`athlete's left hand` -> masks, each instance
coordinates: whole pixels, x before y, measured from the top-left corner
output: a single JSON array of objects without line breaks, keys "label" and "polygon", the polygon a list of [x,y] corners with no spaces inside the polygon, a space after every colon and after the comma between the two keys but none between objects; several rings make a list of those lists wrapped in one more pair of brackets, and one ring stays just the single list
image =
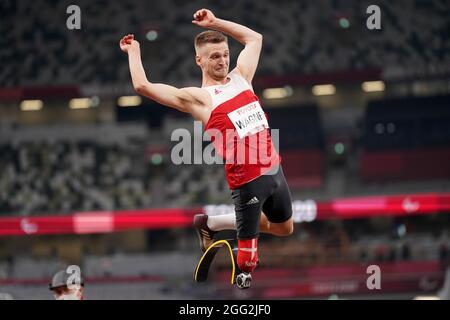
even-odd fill
[{"label": "athlete's left hand", "polygon": [[206,9],[201,9],[197,11],[196,11],[194,15],[193,14],[194,19],[192,23],[202,27],[207,28],[213,26],[214,23],[217,18],[214,15],[210,10]]},{"label": "athlete's left hand", "polygon": [[120,41],[120,47],[123,52],[128,53],[130,49],[137,48],[135,49],[139,49],[140,46],[138,41],[134,40],[134,35],[132,34],[128,34],[128,35],[123,37]]}]

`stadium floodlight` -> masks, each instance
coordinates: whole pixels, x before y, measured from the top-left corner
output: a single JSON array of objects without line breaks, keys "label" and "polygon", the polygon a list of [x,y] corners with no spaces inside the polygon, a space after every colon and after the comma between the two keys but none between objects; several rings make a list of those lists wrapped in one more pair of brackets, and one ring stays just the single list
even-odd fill
[{"label": "stadium floodlight", "polygon": [[332,95],[336,93],[336,87],[332,84],[325,84],[321,85],[317,85],[313,86],[312,91],[313,94],[317,96]]},{"label": "stadium floodlight", "polygon": [[69,101],[69,105],[70,109],[87,109],[91,107],[92,106],[92,102],[90,98],[74,98]]},{"label": "stadium floodlight", "polygon": [[149,30],[146,34],[146,38],[147,40],[152,42],[153,41],[157,40],[158,36],[158,32],[155,30]]},{"label": "stadium floodlight", "polygon": [[20,107],[21,111],[37,111],[42,109],[43,107],[43,101],[41,100],[24,100],[20,103]]},{"label": "stadium floodlight", "polygon": [[382,81],[368,81],[362,83],[362,90],[365,92],[380,92],[385,90],[385,83]]},{"label": "stadium floodlight", "polygon": [[292,87],[288,86],[284,86],[286,87],[274,88],[268,88],[263,90],[263,97],[266,99],[277,99],[286,98],[292,95],[293,91]]},{"label": "stadium floodlight", "polygon": [[416,300],[439,300],[441,299],[437,296],[433,296],[432,295],[428,296],[417,296],[413,299]]},{"label": "stadium floodlight", "polygon": [[118,105],[121,107],[134,107],[139,106],[142,102],[142,98],[139,96],[123,96],[118,98]]}]

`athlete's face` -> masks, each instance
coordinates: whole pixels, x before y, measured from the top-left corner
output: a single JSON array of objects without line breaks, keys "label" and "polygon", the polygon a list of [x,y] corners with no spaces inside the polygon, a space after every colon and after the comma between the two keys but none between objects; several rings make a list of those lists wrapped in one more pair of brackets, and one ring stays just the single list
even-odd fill
[{"label": "athlete's face", "polygon": [[84,288],[81,286],[70,289],[67,287],[61,287],[53,289],[53,293],[55,300],[83,300],[83,294]]},{"label": "athlete's face", "polygon": [[215,80],[221,80],[225,79],[228,73],[229,69],[229,50],[228,45],[225,41],[220,43],[207,43],[200,47],[197,53],[196,60],[201,69],[205,71],[209,76]]}]

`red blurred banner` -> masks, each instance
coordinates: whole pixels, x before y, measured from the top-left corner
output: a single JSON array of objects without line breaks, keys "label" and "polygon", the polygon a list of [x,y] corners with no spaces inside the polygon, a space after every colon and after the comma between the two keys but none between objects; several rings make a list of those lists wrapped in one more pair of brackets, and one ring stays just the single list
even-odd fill
[{"label": "red blurred banner", "polygon": [[[21,217],[17,216],[5,217],[0,218],[0,236],[13,236],[47,234],[73,234],[106,233],[128,230],[176,228],[191,227],[193,215],[197,213],[204,212],[210,215],[215,215],[234,212],[233,205],[209,205],[202,208],[178,209],[151,209],[105,212],[82,212],[69,215],[37,216]],[[337,199],[330,201],[317,202],[313,200],[293,201],[294,222],[298,223],[303,222],[311,222],[317,219],[338,219],[365,218],[375,216],[402,216],[446,213],[450,213],[450,193],[431,193],[427,194],[410,194],[390,196],[377,196]]]}]

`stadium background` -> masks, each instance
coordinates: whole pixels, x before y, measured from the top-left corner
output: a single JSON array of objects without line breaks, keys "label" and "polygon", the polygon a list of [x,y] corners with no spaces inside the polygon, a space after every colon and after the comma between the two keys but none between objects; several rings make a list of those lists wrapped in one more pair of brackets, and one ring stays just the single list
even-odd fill
[{"label": "stadium background", "polygon": [[[46,285],[56,271],[70,264],[79,265],[86,279],[85,299],[236,299],[251,298],[274,299],[413,299],[422,295],[450,299],[450,279],[446,272],[449,263],[450,209],[450,3],[444,0],[352,1],[175,1],[46,1],[4,0],[0,1],[0,285],[1,299],[53,299]],[[190,23],[193,12],[202,6],[211,9],[217,16],[247,25],[264,35],[264,47],[253,85],[269,117],[271,127],[280,129],[280,148],[287,180],[292,189],[296,232],[289,238],[260,237],[261,264],[255,272],[252,289],[241,292],[228,284],[229,266],[223,255],[218,257],[209,283],[195,284],[191,276],[200,254],[197,239],[191,223],[194,214],[202,211],[211,214],[229,213],[233,209],[221,165],[174,165],[169,158],[174,142],[169,139],[174,128],[194,129],[191,118],[136,96],[131,85],[126,55],[119,50],[118,41],[124,35],[133,32],[141,44],[144,67],[150,80],[179,86],[200,85],[200,73],[194,62],[193,37],[201,30]],[[367,266],[375,264],[381,267],[381,290],[369,290],[366,286]],[[67,30],[67,6],[74,4],[81,8],[81,30]],[[367,6],[374,4],[381,8],[381,30],[367,29]],[[233,67],[240,46],[230,39]]]}]

